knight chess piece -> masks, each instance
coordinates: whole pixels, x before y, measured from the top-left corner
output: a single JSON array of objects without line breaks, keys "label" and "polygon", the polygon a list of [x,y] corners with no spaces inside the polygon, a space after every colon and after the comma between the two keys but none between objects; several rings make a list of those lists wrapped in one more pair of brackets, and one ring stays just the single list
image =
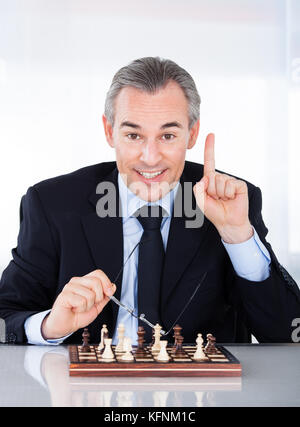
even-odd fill
[{"label": "knight chess piece", "polygon": [[204,350],[208,354],[216,354],[217,352],[217,350],[215,346],[216,340],[216,338],[210,333],[206,335],[207,341],[207,343]]}]

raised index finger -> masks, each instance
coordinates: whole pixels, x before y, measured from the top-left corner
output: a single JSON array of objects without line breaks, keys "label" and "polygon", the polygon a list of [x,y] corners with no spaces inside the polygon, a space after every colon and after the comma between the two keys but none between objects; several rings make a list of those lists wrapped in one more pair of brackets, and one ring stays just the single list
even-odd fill
[{"label": "raised index finger", "polygon": [[215,158],[214,149],[215,137],[213,133],[211,133],[207,135],[205,143],[204,156],[204,176],[208,176],[211,172],[215,173]]}]

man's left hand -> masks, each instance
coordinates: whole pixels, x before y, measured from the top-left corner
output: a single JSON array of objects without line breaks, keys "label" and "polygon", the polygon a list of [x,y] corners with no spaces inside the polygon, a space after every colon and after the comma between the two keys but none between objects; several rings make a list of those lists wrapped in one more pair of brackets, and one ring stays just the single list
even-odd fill
[{"label": "man's left hand", "polygon": [[247,184],[243,181],[215,171],[214,134],[210,133],[206,138],[204,154],[204,172],[203,177],[193,188],[197,204],[206,217],[212,222],[218,231],[222,239],[227,243],[241,243],[251,238],[253,234],[253,230],[249,220],[248,213],[249,208]]}]

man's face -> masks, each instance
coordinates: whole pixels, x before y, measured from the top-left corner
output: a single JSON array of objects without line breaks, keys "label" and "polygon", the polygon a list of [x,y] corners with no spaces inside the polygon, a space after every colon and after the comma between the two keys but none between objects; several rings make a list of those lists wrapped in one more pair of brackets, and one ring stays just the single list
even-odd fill
[{"label": "man's face", "polygon": [[104,115],[103,120],[107,140],[111,146],[115,148],[117,167],[126,185],[141,198],[148,201],[155,201],[161,198],[176,185],[183,171],[185,160],[186,150],[195,144],[199,128],[199,121],[189,130],[188,103],[182,90],[176,82],[170,81],[165,87],[154,94],[150,94],[132,87],[126,87],[121,90],[115,101],[115,119],[113,128]]}]

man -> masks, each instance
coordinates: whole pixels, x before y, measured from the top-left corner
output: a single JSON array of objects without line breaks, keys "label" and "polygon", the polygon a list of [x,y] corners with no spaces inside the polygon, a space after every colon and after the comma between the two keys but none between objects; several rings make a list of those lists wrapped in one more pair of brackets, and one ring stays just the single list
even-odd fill
[{"label": "man", "polygon": [[[198,332],[214,334],[219,342],[249,342],[252,333],[260,342],[291,342],[291,324],[293,319],[300,316],[300,295],[298,286],[278,262],[269,243],[265,239],[267,232],[261,214],[261,190],[250,183],[215,170],[213,133],[208,135],[205,142],[204,165],[185,161],[186,151],[194,146],[198,136],[200,99],[192,77],[174,62],[157,58],[142,58],[119,70],[115,76],[107,96],[103,121],[106,138],[116,154],[116,162],[101,163],[81,169],[70,174],[43,181],[30,188],[21,203],[21,221],[18,245],[12,252],[13,259],[3,273],[0,291],[0,316],[5,319],[9,341],[38,344],[81,343],[82,328],[88,325],[92,342],[99,342],[101,326],[106,324],[115,343],[119,323],[125,324],[126,333],[136,344],[136,333],[140,320],[110,300],[112,294],[139,315],[143,313],[151,323],[159,322],[165,331],[169,329],[182,311],[187,306],[179,321],[186,342],[194,342]],[[119,202],[116,214],[104,215],[107,193],[103,194],[103,185],[110,184]],[[203,220],[195,226],[187,221],[186,206],[194,203],[195,211],[204,213]],[[154,205],[161,210],[154,215],[143,214],[144,205]],[[186,197],[188,183],[192,184],[192,197]],[[182,215],[175,215],[175,209],[183,205]],[[151,329],[147,327],[147,340],[151,339]]]}]

